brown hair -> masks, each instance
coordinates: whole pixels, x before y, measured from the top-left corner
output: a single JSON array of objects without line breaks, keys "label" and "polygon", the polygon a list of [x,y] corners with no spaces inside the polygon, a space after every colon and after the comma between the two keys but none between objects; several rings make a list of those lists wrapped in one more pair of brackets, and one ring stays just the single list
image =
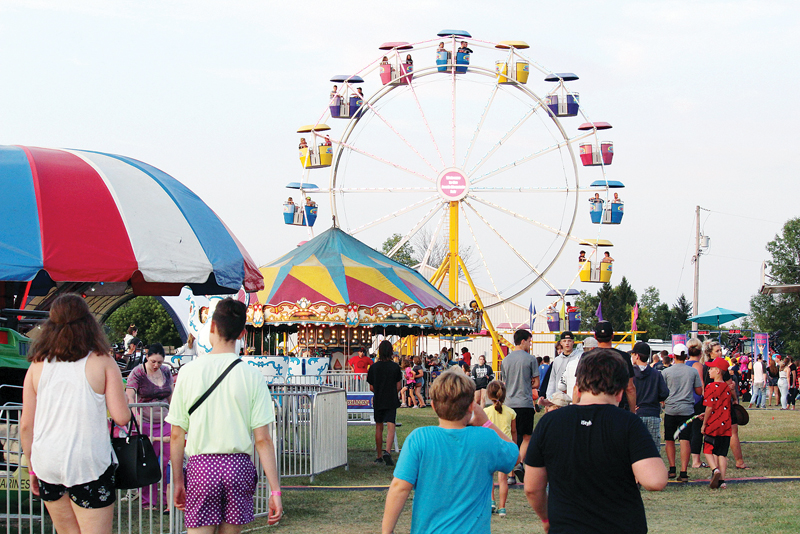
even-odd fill
[{"label": "brown hair", "polygon": [[227,341],[232,341],[236,340],[245,328],[246,314],[246,305],[240,301],[230,298],[226,298],[217,304],[211,319],[216,325],[218,335],[223,339]]},{"label": "brown hair", "polygon": [[607,349],[595,349],[581,357],[576,373],[577,377],[576,384],[580,392],[588,391],[595,395],[606,394],[614,395],[625,389],[629,380],[628,367],[619,354]]},{"label": "brown hair", "polygon": [[134,335],[134,332],[137,332],[138,328],[133,324],[131,324],[129,328],[127,330],[127,334],[132,335]]},{"label": "brown hair", "polygon": [[41,333],[34,342],[28,357],[29,362],[53,361],[77,362],[91,352],[101,355],[109,356],[110,345],[100,326],[90,311],[85,301],[78,294],[65,294],[58,297],[51,306],[49,318],[41,327]]},{"label": "brown hair", "polygon": [[378,345],[378,353],[380,361],[391,361],[393,354],[393,347],[391,342],[385,339]]},{"label": "brown hair", "polygon": [[503,382],[496,380],[492,380],[487,387],[487,396],[493,403],[494,408],[498,413],[502,414],[503,408],[503,404],[506,398],[506,388]]},{"label": "brown hair", "polygon": [[468,412],[468,408],[473,402],[475,387],[473,381],[457,368],[452,367],[439,375],[433,382],[430,392],[430,396],[437,416],[447,421],[458,421],[464,418]]},{"label": "brown hair", "polygon": [[413,360],[414,365],[421,365],[421,358],[418,356],[414,356],[412,362]]}]

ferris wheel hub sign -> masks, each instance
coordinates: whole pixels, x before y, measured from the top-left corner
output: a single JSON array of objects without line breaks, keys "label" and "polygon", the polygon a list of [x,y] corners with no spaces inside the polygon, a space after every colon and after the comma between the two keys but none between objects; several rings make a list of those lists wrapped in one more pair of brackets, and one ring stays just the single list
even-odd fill
[{"label": "ferris wheel hub sign", "polygon": [[448,201],[458,201],[466,197],[469,191],[469,187],[466,173],[458,168],[452,167],[444,170],[440,173],[436,181],[437,189],[442,198]]}]

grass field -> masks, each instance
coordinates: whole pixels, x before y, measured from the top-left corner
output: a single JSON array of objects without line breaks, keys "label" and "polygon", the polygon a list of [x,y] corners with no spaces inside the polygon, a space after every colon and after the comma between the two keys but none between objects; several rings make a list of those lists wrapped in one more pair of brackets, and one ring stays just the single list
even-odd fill
[{"label": "grass field", "polygon": [[[756,531],[760,534],[800,532],[799,494],[800,482],[782,482],[736,481],[737,476],[747,480],[762,477],[800,476],[800,412],[772,410],[751,410],[750,424],[740,428],[744,457],[751,470],[729,470],[727,490],[711,491],[706,484],[684,485],[671,484],[662,492],[642,492],[650,532],[672,534],[703,532],[742,533]],[[268,529],[302,534],[379,532],[386,492],[385,488],[353,491],[359,486],[387,486],[392,478],[392,468],[374,464],[374,428],[369,426],[353,426],[348,428],[349,470],[341,468],[317,476],[312,485],[307,478],[283,479],[286,515],[280,525]],[[538,519],[529,506],[521,489],[510,491],[507,518],[492,517],[492,532],[517,533],[542,532]],[[415,427],[436,424],[435,414],[429,409],[418,410],[402,409],[397,417],[403,426],[398,429],[400,444]],[[396,528],[397,533],[409,532],[411,517],[410,498]],[[690,469],[690,480],[707,479],[708,469]],[[247,530],[254,531],[267,529],[265,520],[256,520]],[[331,486],[350,486],[354,489],[325,489]],[[457,493],[441,496],[446,499],[458,499]],[[729,465],[733,467],[733,458],[729,455]],[[303,489],[290,489],[293,485]]]}]

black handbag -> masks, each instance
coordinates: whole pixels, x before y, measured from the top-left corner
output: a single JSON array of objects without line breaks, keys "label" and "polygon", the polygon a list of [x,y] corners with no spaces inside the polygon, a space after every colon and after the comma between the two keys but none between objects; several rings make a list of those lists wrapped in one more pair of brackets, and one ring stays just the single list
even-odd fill
[{"label": "black handbag", "polygon": [[118,464],[115,475],[115,488],[120,489],[134,489],[148,486],[161,481],[161,468],[157,457],[150,440],[147,436],[141,434],[136,419],[132,413],[130,422],[127,428],[127,437],[113,438],[113,425],[112,432],[111,444],[117,458]]}]

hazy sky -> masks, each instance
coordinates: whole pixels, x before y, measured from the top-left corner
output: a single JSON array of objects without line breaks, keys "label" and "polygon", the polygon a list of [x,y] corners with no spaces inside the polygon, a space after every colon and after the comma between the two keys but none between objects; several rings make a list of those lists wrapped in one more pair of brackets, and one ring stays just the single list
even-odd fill
[{"label": "hazy sky", "polygon": [[[26,1],[4,0],[0,5],[0,143],[88,149],[127,155],[159,167],[190,187],[222,217],[259,264],[268,263],[308,237],[303,229],[283,225],[281,213],[287,182],[300,180],[296,128],[316,121],[326,107],[331,75],[355,72],[379,58],[378,46],[385,41],[424,41],[446,28],[464,29],[484,41],[523,40],[532,46],[524,54],[554,72],[576,72],[581,79],[571,85],[594,120],[608,121],[615,127],[602,137],[614,140],[615,160],[606,177],[624,182],[625,220],[601,235],[614,242],[614,283],[625,274],[637,292],[653,284],[670,304],[683,292],[692,299],[694,209],[700,204],[702,228],[712,245],[701,261],[700,311],[717,305],[747,312],[749,299],[758,289],[761,262],[767,258],[765,245],[797,211],[798,184],[796,167],[799,77],[796,62],[800,54],[800,8],[796,2],[499,2],[497,8],[487,2],[317,2],[289,3],[246,1]],[[561,286],[574,277],[578,244],[570,244],[550,277]],[[592,232],[585,200],[579,200],[577,232]],[[539,285],[521,300],[544,308],[546,287]],[[329,226],[330,210],[322,198],[317,233]],[[368,95],[381,88],[375,72],[363,86]],[[594,169],[579,169],[582,185],[598,177]],[[537,72],[529,84],[541,94],[548,91]],[[327,185],[327,172],[320,170],[311,181]],[[415,61],[420,67],[432,52],[420,52]],[[574,287],[595,291],[597,286],[579,283]]]}]

